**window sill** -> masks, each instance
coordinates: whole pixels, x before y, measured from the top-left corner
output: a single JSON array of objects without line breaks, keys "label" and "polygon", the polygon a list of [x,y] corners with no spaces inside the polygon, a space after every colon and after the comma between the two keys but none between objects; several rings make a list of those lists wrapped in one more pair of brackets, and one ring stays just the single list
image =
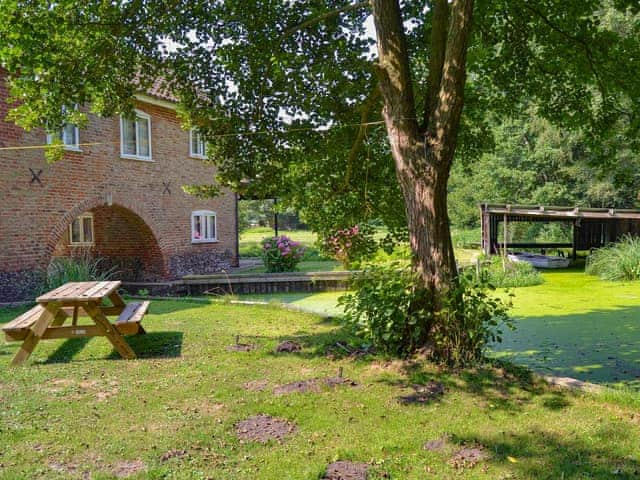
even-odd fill
[{"label": "window sill", "polygon": [[70,242],[69,245],[71,247],[92,247],[96,244],[93,242]]},{"label": "window sill", "polygon": [[189,157],[195,159],[203,160],[207,160],[209,158],[205,155],[194,154],[190,154]]},{"label": "window sill", "polygon": [[212,243],[218,243],[218,239],[205,239],[207,240],[192,239],[191,243],[193,244]]},{"label": "window sill", "polygon": [[76,146],[70,145],[64,145],[63,148],[66,151],[80,153],[82,153],[83,150],[80,148]]},{"label": "window sill", "polygon": [[150,157],[142,157],[134,155],[122,154],[121,154],[120,158],[122,159],[126,159],[140,161],[149,162],[153,163],[155,161]]}]

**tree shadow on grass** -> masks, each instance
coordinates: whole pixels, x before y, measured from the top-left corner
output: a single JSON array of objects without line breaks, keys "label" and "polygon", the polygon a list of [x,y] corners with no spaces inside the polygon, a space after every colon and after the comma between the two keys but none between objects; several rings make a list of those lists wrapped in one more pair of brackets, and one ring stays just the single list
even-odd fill
[{"label": "tree shadow on grass", "polygon": [[[139,359],[166,358],[177,358],[181,357],[184,332],[170,331],[164,331],[162,332],[152,332],[141,335],[126,337],[126,340],[134,351]],[[111,359],[120,359],[121,357],[117,351],[113,350],[108,358]]]},{"label": "tree shadow on grass", "polygon": [[[563,435],[538,429],[534,429],[526,433],[516,433],[504,432],[500,435],[483,435],[455,436],[456,443],[482,445],[491,454],[490,463],[507,465],[514,478],[551,479],[566,479],[640,479],[640,463],[633,452],[626,452],[622,445],[629,439],[631,434],[627,425],[606,423],[588,437],[588,442],[569,434]],[[613,442],[613,437],[619,441]]]},{"label": "tree shadow on grass", "polygon": [[[183,337],[183,332],[153,332],[142,335],[128,336],[123,338],[129,344],[136,354],[137,358],[143,359],[152,358],[177,358],[181,356]],[[37,363],[45,364],[62,363],[67,363],[74,361],[74,357],[87,346],[92,337],[84,337],[68,339],[63,343],[43,361]],[[111,360],[122,359],[119,353],[115,349],[105,358]],[[106,342],[109,341],[104,337],[97,337]]]}]

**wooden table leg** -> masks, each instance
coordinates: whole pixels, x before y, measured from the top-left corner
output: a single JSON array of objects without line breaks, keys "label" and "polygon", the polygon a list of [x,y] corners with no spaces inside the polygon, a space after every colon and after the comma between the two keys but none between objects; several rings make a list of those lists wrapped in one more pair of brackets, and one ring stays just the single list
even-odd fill
[{"label": "wooden table leg", "polygon": [[114,315],[120,315],[125,308],[126,304],[124,300],[117,291],[113,291],[108,297],[114,307]]},{"label": "wooden table leg", "polygon": [[67,313],[61,308],[57,312],[53,321],[50,326],[57,326],[55,327],[61,326],[63,325],[68,317]]},{"label": "wooden table leg", "polygon": [[61,307],[61,303],[53,302],[46,305],[44,310],[36,322],[32,326],[29,333],[23,342],[20,349],[16,354],[12,361],[11,365],[14,366],[19,365],[28,359],[44,333],[47,329],[57,317],[57,315]]},{"label": "wooden table leg", "polygon": [[136,358],[136,355],[127,342],[117,330],[109,321],[105,316],[97,303],[93,302],[88,302],[84,308],[89,315],[93,320],[97,326],[101,327],[105,335],[110,341],[121,356],[125,359],[132,359]]},{"label": "wooden table leg", "polygon": [[76,305],[73,310],[72,326],[77,326],[78,316],[78,311],[79,307]]}]

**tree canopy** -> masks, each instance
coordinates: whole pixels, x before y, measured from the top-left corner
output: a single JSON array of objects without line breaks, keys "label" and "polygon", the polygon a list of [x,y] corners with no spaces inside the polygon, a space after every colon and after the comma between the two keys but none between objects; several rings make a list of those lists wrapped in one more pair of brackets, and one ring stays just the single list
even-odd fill
[{"label": "tree canopy", "polygon": [[[634,149],[640,126],[640,4],[635,0],[328,0],[324,1],[254,0],[219,1],[189,0],[86,2],[77,0],[45,1],[0,0],[0,63],[7,69],[17,106],[12,117],[24,127],[58,128],[65,120],[79,120],[64,105],[89,103],[98,114],[130,113],[133,94],[161,77],[180,101],[180,111],[186,126],[198,128],[208,138],[210,160],[218,166],[218,182],[256,196],[277,196],[302,210],[310,224],[321,232],[372,217],[382,218],[391,226],[406,225],[416,274],[426,292],[424,326],[429,338],[461,334],[471,342],[464,329],[465,313],[450,234],[447,189],[454,158],[469,166],[491,143],[491,118],[506,119],[526,111],[569,130],[578,131],[590,149],[621,144]],[[375,42],[366,35],[365,23],[371,16],[375,30]],[[438,314],[454,304],[455,319]],[[606,143],[615,135],[623,141]]]}]

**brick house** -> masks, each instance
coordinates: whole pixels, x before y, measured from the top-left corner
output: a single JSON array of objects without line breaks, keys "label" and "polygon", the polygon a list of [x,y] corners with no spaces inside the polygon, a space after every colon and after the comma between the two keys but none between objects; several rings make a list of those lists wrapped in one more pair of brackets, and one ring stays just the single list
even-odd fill
[{"label": "brick house", "polygon": [[65,145],[64,158],[52,164],[46,162],[42,148],[6,149],[10,147],[42,146],[50,141],[43,130],[27,132],[7,121],[7,91],[4,74],[0,70],[0,303],[32,298],[53,258],[61,256],[86,255],[103,258],[103,268],[112,267],[117,271],[116,278],[128,281],[150,281],[175,278],[188,274],[204,274],[218,272],[238,263],[237,199],[234,193],[225,191],[215,199],[201,199],[185,194],[180,186],[211,183],[216,169],[202,162],[205,146],[196,133],[182,130],[172,99],[155,89],[136,98],[136,119],[103,118],[89,113],[87,126],[80,129],[68,124],[59,135]]}]

